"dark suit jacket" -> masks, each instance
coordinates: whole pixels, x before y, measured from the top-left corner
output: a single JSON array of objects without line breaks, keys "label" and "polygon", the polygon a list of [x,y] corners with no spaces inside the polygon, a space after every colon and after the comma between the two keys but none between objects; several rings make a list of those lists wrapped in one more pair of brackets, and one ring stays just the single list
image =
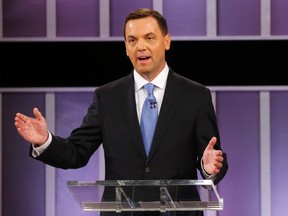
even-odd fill
[{"label": "dark suit jacket", "polygon": [[[170,68],[165,92],[149,156],[146,156],[143,143],[136,109],[133,73],[96,89],[93,102],[90,106],[81,126],[73,130],[70,136],[66,139],[54,136],[50,145],[37,159],[55,167],[66,169],[71,168],[78,168],[86,165],[91,156],[103,142],[105,158],[105,174],[107,180],[174,179],[197,179],[197,168],[200,169],[200,160],[204,150],[210,139],[215,135],[218,139],[215,149],[221,149],[217,123],[209,89],[174,72]],[[228,168],[227,160],[225,155],[224,165],[215,181],[216,185],[224,176]]]}]

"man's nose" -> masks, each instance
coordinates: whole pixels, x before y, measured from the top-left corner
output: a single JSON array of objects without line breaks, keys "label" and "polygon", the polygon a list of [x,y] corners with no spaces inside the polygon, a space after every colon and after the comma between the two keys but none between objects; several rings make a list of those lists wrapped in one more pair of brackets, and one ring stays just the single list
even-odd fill
[{"label": "man's nose", "polygon": [[146,45],[145,40],[142,39],[138,41],[137,46],[138,50],[142,50],[146,49]]}]

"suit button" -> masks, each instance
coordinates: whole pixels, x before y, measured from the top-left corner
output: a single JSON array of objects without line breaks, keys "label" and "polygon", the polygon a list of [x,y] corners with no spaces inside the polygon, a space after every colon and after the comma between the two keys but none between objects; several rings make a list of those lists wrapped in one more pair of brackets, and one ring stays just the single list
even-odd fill
[{"label": "suit button", "polygon": [[145,170],[145,172],[150,172],[150,168],[148,167],[146,167]]}]

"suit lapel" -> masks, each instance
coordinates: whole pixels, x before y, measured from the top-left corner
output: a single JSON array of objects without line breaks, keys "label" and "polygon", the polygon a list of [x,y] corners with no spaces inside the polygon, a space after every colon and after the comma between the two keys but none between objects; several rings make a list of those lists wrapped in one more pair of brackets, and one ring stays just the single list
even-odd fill
[{"label": "suit lapel", "polygon": [[125,87],[122,88],[126,90],[124,90],[123,93],[123,98],[127,99],[125,100],[121,100],[124,101],[121,107],[124,109],[123,112],[125,116],[124,115],[124,120],[126,120],[126,122],[128,129],[131,133],[127,135],[132,137],[133,142],[134,142],[139,153],[143,158],[145,161],[147,156],[146,155],[142,138],[141,132],[137,115],[136,106],[135,96],[134,79],[133,75],[131,74],[128,78],[126,83],[124,83]]},{"label": "suit lapel", "polygon": [[170,69],[168,76],[167,81],[166,87],[163,100],[160,111],[156,128],[149,155],[147,163],[148,161],[152,159],[156,152],[160,143],[161,138],[166,132],[167,127],[169,127],[169,123],[174,114],[176,108],[179,103],[178,102],[181,97],[182,93],[182,88],[179,88],[180,83],[181,85],[181,81],[177,78],[175,73]]},{"label": "suit lapel", "polygon": [[146,162],[147,163],[151,160],[157,151],[161,138],[166,132],[166,130],[178,104],[179,96],[183,94],[183,89],[179,87],[181,81],[174,72],[170,70],[168,75],[166,88],[161,108],[159,115],[157,124],[149,155],[147,159],[145,151],[138,119],[137,115],[136,106],[135,95],[134,82],[134,78],[132,74],[128,76],[124,83],[123,92],[122,98],[125,98],[125,100],[121,100],[122,105],[118,108],[123,108],[124,118],[129,131],[131,131],[130,135],[137,148],[139,153]]}]

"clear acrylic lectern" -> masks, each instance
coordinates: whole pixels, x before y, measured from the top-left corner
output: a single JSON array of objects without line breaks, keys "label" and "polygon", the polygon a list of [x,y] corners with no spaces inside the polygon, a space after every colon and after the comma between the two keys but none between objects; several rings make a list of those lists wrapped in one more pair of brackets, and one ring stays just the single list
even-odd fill
[{"label": "clear acrylic lectern", "polygon": [[[159,211],[164,213],[168,211],[186,211],[209,210],[223,210],[223,200],[219,195],[213,181],[209,180],[108,180],[106,181],[68,181],[67,186],[76,200],[79,204],[83,211],[112,211],[116,212],[129,211]],[[200,197],[194,195],[197,194],[196,189],[199,193]],[[209,193],[201,193],[200,190],[208,192]]]}]

